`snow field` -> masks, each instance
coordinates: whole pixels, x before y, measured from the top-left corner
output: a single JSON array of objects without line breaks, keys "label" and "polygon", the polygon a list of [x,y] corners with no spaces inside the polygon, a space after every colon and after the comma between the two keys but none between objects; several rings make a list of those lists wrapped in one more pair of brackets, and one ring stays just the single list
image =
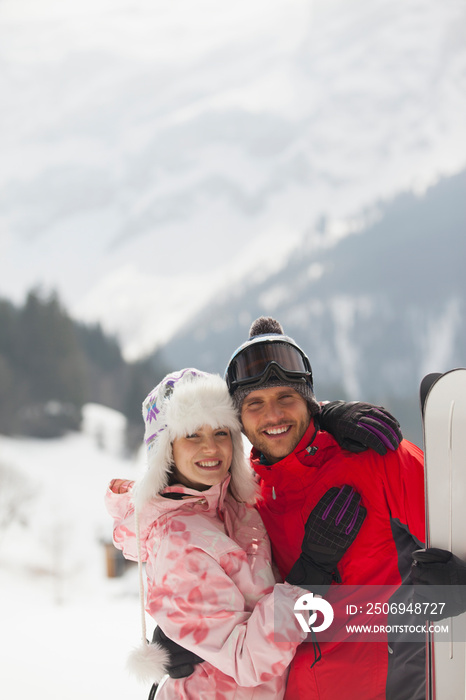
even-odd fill
[{"label": "snow field", "polygon": [[[146,698],[150,690],[131,677],[125,669],[127,653],[140,642],[140,618],[136,567],[132,566],[122,578],[107,579],[103,541],[111,539],[112,524],[104,506],[104,496],[107,484],[113,477],[136,478],[141,465],[138,460],[127,459],[118,455],[124,421],[111,410],[95,406],[84,414],[83,432],[53,440],[17,439],[0,436],[0,464],[21,475],[22,492],[18,489],[19,511],[25,523],[13,521],[0,532],[0,584],[1,656],[0,693],[11,700],[84,700]],[[148,618],[148,630],[153,629],[153,622]]]}]

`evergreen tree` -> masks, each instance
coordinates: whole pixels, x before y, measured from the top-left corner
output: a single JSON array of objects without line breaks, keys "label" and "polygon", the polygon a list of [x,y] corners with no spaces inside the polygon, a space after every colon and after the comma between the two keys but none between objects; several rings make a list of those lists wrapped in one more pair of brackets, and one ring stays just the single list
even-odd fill
[{"label": "evergreen tree", "polygon": [[18,349],[18,368],[29,377],[30,398],[32,402],[60,401],[73,404],[78,407],[82,406],[86,393],[85,356],[79,345],[75,326],[60,305],[56,293],[47,298],[41,298],[37,291],[31,291],[28,295],[24,307],[20,313],[20,343]]},{"label": "evergreen tree", "polygon": [[142,438],[141,404],[148,392],[168,371],[157,356],[134,363],[126,363],[116,339],[105,334],[100,325],[87,325],[75,322],[68,316],[55,293],[46,296],[36,289],[29,292],[23,307],[17,309],[8,301],[0,300],[0,433],[8,434],[12,433],[51,437],[79,427],[81,406],[87,402],[95,402],[120,411],[128,418],[128,440],[130,448],[136,447]]}]

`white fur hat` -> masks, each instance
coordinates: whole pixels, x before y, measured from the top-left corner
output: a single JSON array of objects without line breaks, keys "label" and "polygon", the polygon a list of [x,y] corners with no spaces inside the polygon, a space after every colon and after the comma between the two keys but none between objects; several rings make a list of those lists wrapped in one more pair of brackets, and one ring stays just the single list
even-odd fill
[{"label": "white fur hat", "polygon": [[157,495],[167,486],[173,463],[172,443],[175,438],[188,435],[203,425],[208,425],[213,428],[226,427],[230,429],[233,446],[233,456],[231,468],[231,489],[237,500],[251,503],[255,500],[257,491],[252,472],[245,458],[240,422],[225,382],[220,376],[206,373],[192,368],[187,368],[167,375],[150,393],[143,403],[142,411],[145,424],[145,439],[148,469],[145,475],[135,486],[134,497],[136,506],[139,510],[146,502]]}]

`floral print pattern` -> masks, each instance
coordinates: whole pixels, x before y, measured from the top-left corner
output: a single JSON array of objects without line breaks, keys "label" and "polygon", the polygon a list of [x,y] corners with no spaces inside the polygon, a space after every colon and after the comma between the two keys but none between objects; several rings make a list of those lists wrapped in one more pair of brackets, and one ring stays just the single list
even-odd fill
[{"label": "floral print pattern", "polygon": [[[147,590],[146,610],[169,637],[206,660],[196,666],[192,675],[182,679],[167,679],[158,690],[157,699],[214,700],[280,700],[284,696],[288,665],[304,635],[293,613],[294,602],[302,595],[302,589],[285,583],[276,583],[271,565],[270,545],[260,516],[254,507],[236,502],[228,491],[229,476],[223,483],[201,492],[179,486],[167,487],[163,493],[182,492],[186,498],[177,500],[159,496],[151,500],[139,515],[142,558],[146,562]],[[128,558],[137,560],[137,549],[134,512],[130,493],[116,494],[109,490],[106,497],[108,510],[115,519],[114,542]],[[274,621],[278,608],[280,612],[280,627],[276,631]]]}]

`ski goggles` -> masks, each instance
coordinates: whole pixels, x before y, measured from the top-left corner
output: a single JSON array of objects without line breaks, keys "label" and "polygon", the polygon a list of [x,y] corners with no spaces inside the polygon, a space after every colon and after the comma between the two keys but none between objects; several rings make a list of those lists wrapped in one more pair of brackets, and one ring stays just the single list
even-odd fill
[{"label": "ski goggles", "polygon": [[240,348],[233,356],[227,368],[225,377],[230,393],[233,394],[238,388],[258,386],[267,382],[272,375],[276,375],[280,380],[294,382],[304,381],[312,386],[312,371],[309,360],[302,350],[296,345],[286,340],[265,339],[258,341],[253,341]]}]

